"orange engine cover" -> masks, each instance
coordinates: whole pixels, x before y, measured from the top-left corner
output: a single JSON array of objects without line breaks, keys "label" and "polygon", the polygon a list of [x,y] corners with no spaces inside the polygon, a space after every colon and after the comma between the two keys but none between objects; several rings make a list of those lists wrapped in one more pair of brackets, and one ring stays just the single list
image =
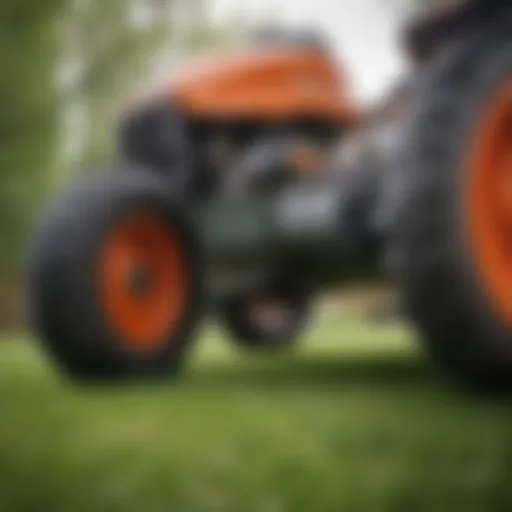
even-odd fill
[{"label": "orange engine cover", "polygon": [[244,53],[211,60],[184,70],[172,80],[172,94],[187,113],[193,117],[211,119],[232,119],[252,121],[283,121],[296,119],[338,123],[344,125],[354,125],[359,119],[359,113],[349,93],[345,77],[327,54],[309,49],[290,49],[284,50],[258,49]]}]

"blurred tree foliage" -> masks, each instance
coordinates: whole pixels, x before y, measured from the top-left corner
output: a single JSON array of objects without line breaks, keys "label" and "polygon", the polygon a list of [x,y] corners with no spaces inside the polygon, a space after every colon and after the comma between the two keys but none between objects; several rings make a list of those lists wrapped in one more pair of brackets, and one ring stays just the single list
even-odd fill
[{"label": "blurred tree foliage", "polygon": [[1,100],[0,123],[0,275],[4,277],[19,266],[20,253],[33,213],[53,164],[58,140],[59,109],[58,104],[58,85],[55,79],[55,70],[58,63],[58,43],[59,19],[56,15],[62,8],[61,0],[36,1],[20,0],[10,2],[5,0],[0,2],[0,96]]},{"label": "blurred tree foliage", "polygon": [[81,145],[82,151],[78,161],[85,168],[91,168],[103,161],[113,147],[113,133],[111,121],[141,74],[151,68],[153,58],[173,30],[172,1],[152,0],[83,0],[74,2],[66,21],[66,53],[63,67],[71,69],[71,80],[63,97],[69,113],[76,109],[81,110]]}]

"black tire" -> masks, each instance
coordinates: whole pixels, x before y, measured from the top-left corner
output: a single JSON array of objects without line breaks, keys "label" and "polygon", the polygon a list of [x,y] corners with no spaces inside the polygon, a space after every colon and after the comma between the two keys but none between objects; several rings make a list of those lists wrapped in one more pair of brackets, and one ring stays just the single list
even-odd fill
[{"label": "black tire", "polygon": [[[63,194],[42,225],[32,252],[30,279],[30,303],[34,326],[40,339],[64,370],[75,377],[104,379],[160,377],[176,371],[198,323],[202,309],[202,290],[201,267],[195,240],[184,211],[155,176],[140,172],[129,171],[121,173],[109,173],[98,175],[78,184]],[[109,232],[125,216],[133,212],[143,212],[157,217],[172,231],[183,248],[186,278],[189,284],[182,315],[172,333],[166,333],[150,350],[128,346],[108,320],[103,307],[97,276],[99,254]]]},{"label": "black tire", "polygon": [[512,326],[503,321],[491,301],[477,269],[465,213],[468,185],[468,157],[475,131],[492,97],[503,83],[512,79],[512,18],[504,17],[489,30],[485,29],[448,51],[419,81],[405,128],[403,149],[399,166],[396,200],[400,205],[393,225],[390,256],[403,296],[403,305],[417,326],[431,354],[451,375],[476,388],[496,391],[510,388],[512,381]]},{"label": "black tire", "polygon": [[[222,303],[218,311],[222,325],[227,331],[235,343],[243,347],[252,349],[273,350],[285,349],[295,345],[306,327],[311,314],[311,302],[308,294],[293,287],[280,287],[276,286],[264,292],[233,297]],[[276,301],[287,309],[290,315],[289,321],[278,327],[263,324],[256,318],[252,309],[256,301],[265,301],[269,300]]]}]

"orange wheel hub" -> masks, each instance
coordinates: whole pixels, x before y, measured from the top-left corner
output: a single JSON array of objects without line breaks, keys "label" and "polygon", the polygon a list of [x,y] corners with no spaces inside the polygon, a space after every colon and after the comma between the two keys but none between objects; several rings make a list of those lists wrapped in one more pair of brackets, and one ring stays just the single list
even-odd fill
[{"label": "orange wheel hub", "polygon": [[122,219],[108,235],[101,261],[100,279],[107,322],[119,340],[128,347],[134,349],[157,349],[175,332],[184,312],[187,289],[186,268],[183,248],[178,238],[163,220],[153,213],[136,213]]},{"label": "orange wheel hub", "polygon": [[498,93],[486,110],[477,131],[470,163],[469,202],[470,233],[475,254],[475,260],[486,291],[494,307],[500,316],[508,325],[512,326],[512,79]]}]

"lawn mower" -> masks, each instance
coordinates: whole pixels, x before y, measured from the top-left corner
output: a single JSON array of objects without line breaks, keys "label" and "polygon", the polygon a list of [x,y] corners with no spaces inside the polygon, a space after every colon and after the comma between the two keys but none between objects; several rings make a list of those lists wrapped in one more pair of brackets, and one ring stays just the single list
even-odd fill
[{"label": "lawn mower", "polygon": [[[306,33],[271,32],[240,53],[213,59],[179,73],[167,86],[129,108],[120,123],[120,157],[109,172],[95,174],[66,191],[43,222],[36,239],[31,266],[31,300],[34,323],[41,339],[64,369],[77,377],[126,378],[152,377],[176,373],[206,311],[215,314],[235,340],[249,348],[279,349],[293,345],[309,320],[313,297],[353,276],[377,273],[387,266],[401,293],[402,308],[416,325],[430,352],[451,374],[471,384],[503,386],[512,380],[512,275],[509,270],[510,165],[512,106],[512,20],[506,3],[488,1],[422,2],[430,7],[410,22],[405,41],[416,69],[399,102],[401,115],[384,116],[384,123],[366,123],[353,100],[346,75],[335,64],[323,40]],[[361,132],[368,141],[348,159],[339,157],[338,147],[346,149]]]}]

